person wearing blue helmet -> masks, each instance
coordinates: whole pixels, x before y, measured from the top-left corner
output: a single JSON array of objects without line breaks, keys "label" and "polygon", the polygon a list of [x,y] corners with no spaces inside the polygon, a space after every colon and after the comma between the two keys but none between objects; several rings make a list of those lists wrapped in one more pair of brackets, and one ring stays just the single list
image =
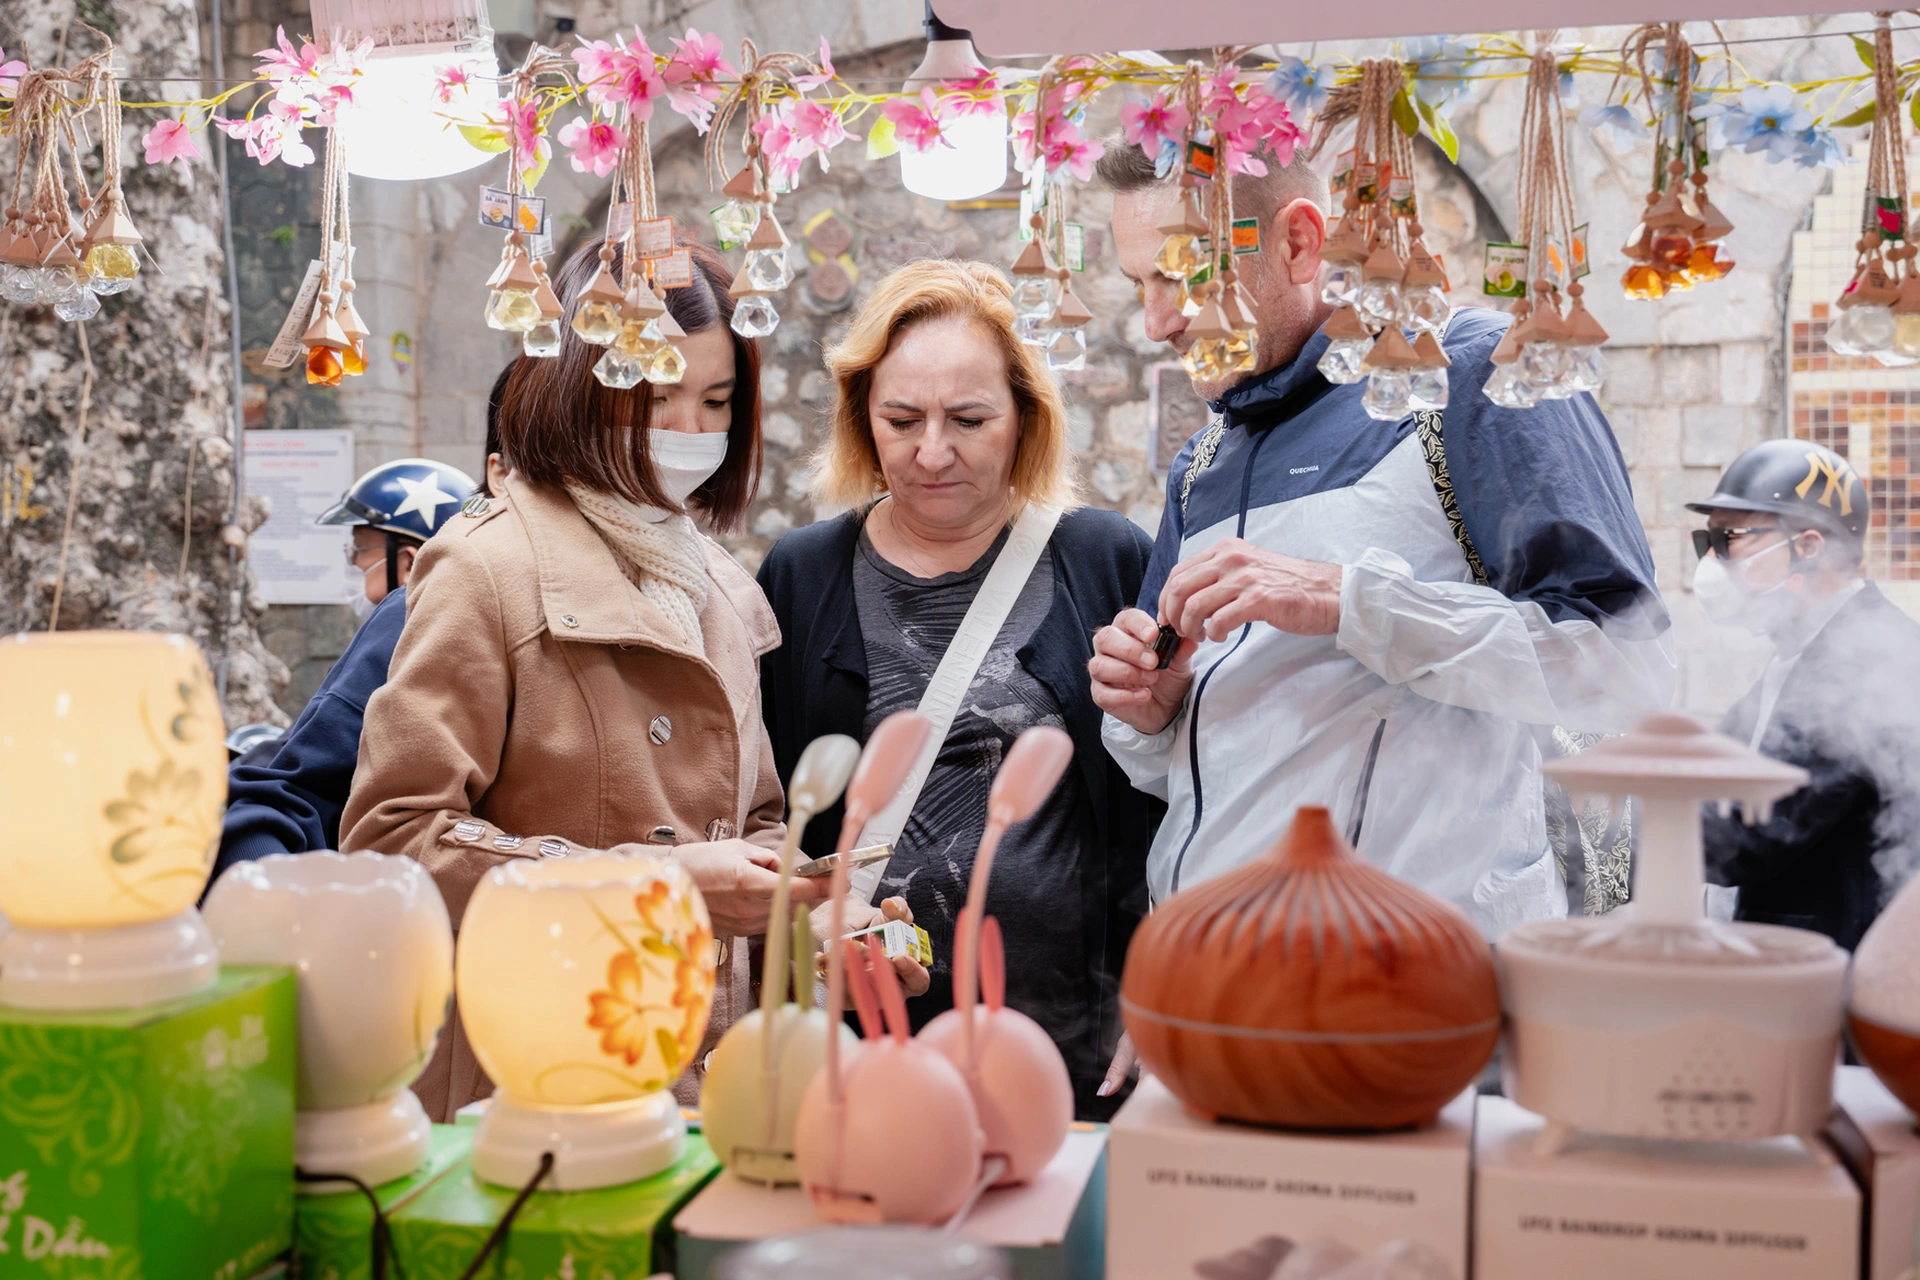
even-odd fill
[{"label": "person wearing blue helmet", "polygon": [[488,404],[487,483],[478,488],[464,472],[442,463],[416,458],[385,464],[364,474],[319,523],[353,526],[348,565],[359,572],[349,602],[364,622],[291,728],[276,740],[250,750],[229,767],[229,801],[214,878],[232,864],[276,853],[294,853],[338,847],[340,817],[351,789],[367,701],[387,680],[391,659],[406,620],[406,587],[418,549],[473,497],[497,492],[497,475],[505,473],[496,417],[504,371],[494,387]]}]

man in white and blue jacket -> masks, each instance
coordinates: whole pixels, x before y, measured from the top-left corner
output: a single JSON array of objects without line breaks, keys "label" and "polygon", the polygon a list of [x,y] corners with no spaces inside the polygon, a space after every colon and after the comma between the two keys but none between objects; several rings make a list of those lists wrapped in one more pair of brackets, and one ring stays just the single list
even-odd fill
[{"label": "man in white and blue jacket", "polygon": [[[1441,341],[1452,363],[1444,420],[1376,422],[1361,407],[1364,384],[1333,386],[1315,368],[1327,345],[1319,252],[1327,230],[1325,185],[1301,162],[1235,184],[1235,217],[1259,217],[1262,251],[1237,259],[1259,323],[1256,371],[1230,383],[1195,385],[1217,414],[1172,465],[1164,514],[1138,605],[1098,632],[1090,668],[1096,701],[1107,713],[1103,740],[1137,785],[1170,805],[1148,859],[1154,901],[1245,863],[1272,846],[1299,805],[1326,805],[1368,862],[1461,906],[1491,939],[1518,922],[1566,913],[1565,887],[1547,841],[1537,734],[1551,727],[1617,732],[1669,698],[1673,666],[1667,619],[1619,448],[1598,405],[1586,394],[1521,411],[1498,408],[1481,391],[1509,317],[1491,309],[1456,310]],[[1111,146],[1100,172],[1115,192],[1113,229],[1122,269],[1141,287],[1148,336],[1187,349],[1178,289],[1151,266],[1177,192],[1133,146]],[[1183,637],[1170,667],[1159,671],[1151,646],[1163,621]]]}]

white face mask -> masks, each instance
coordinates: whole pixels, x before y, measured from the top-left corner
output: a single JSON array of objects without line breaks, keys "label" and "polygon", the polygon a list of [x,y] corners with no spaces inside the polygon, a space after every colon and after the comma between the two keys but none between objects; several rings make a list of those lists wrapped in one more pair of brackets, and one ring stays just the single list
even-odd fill
[{"label": "white face mask", "polygon": [[1755,634],[1765,634],[1794,614],[1799,606],[1798,594],[1787,590],[1788,577],[1766,587],[1752,587],[1747,580],[1748,567],[1758,558],[1789,550],[1790,542],[1782,541],[1742,560],[1726,561],[1714,553],[1699,561],[1693,587],[1696,598],[1709,619],[1719,625],[1743,628]]},{"label": "white face mask", "polygon": [[664,496],[681,505],[720,468],[728,453],[729,432],[682,432],[650,427],[648,442],[651,463]]},{"label": "white face mask", "polygon": [[348,589],[346,601],[357,619],[363,621],[369,616],[376,606],[366,592],[366,575],[377,570],[384,572],[387,557],[383,557],[363,570],[354,567],[350,568]]}]

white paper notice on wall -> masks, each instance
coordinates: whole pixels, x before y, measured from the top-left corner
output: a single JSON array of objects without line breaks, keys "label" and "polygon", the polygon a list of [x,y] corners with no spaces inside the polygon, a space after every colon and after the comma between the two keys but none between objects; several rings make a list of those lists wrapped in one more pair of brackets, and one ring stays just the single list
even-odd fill
[{"label": "white paper notice on wall", "polygon": [[349,430],[252,430],[245,432],[245,481],[248,493],[266,496],[272,503],[272,516],[249,538],[249,555],[263,596],[269,604],[310,604],[345,603],[348,583],[342,548],[352,541],[348,526],[320,526],[314,522],[337,502],[355,478],[353,433]]}]

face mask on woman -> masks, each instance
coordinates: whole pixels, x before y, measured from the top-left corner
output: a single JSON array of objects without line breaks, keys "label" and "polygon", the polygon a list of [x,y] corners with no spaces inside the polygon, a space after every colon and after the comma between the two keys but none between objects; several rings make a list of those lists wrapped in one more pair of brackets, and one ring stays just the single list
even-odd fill
[{"label": "face mask on woman", "polygon": [[681,432],[651,427],[648,442],[650,459],[663,495],[679,505],[684,505],[690,496],[718,470],[726,458],[729,441],[729,432]]},{"label": "face mask on woman", "polygon": [[1742,560],[1726,561],[1712,553],[1700,561],[1696,569],[1693,590],[1702,609],[1710,620],[1720,625],[1740,627],[1756,634],[1766,633],[1795,612],[1798,606],[1797,595],[1786,588],[1790,577],[1765,587],[1754,587],[1748,581],[1748,571],[1754,560],[1789,550],[1790,543],[1784,540]]}]

